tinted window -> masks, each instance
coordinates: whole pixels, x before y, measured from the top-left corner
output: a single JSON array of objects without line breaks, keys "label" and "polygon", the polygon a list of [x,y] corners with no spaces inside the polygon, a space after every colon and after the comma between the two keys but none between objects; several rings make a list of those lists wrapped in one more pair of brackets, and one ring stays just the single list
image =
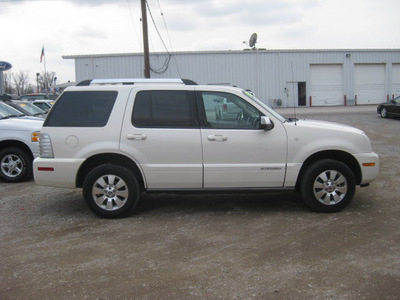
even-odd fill
[{"label": "tinted window", "polygon": [[75,91],[73,92],[65,92],[57,101],[54,105],[54,108],[46,120],[44,126],[65,127],[102,127],[106,125],[110,115],[118,93],[115,91]]},{"label": "tinted window", "polygon": [[132,124],[136,127],[147,127],[170,128],[192,128],[197,127],[197,121],[195,103],[194,93],[186,91],[141,91],[136,95],[132,118]]}]

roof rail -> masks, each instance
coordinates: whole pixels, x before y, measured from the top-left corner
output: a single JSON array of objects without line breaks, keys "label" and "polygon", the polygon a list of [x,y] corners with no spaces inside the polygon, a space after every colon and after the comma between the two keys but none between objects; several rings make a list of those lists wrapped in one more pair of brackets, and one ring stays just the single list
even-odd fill
[{"label": "roof rail", "polygon": [[186,79],[176,79],[154,78],[150,78],[146,79],[140,78],[121,78],[119,79],[99,79],[85,80],[78,83],[77,86],[101,85],[122,85],[145,84],[179,84],[192,85],[196,85],[196,83],[190,80]]}]

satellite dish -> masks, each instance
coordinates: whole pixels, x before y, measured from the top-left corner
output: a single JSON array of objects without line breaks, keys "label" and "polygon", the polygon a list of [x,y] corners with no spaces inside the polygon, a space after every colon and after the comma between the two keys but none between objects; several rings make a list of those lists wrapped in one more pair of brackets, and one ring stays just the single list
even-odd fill
[{"label": "satellite dish", "polygon": [[255,33],[253,33],[250,38],[249,42],[249,46],[254,49],[255,47],[256,42],[257,44],[257,34]]}]

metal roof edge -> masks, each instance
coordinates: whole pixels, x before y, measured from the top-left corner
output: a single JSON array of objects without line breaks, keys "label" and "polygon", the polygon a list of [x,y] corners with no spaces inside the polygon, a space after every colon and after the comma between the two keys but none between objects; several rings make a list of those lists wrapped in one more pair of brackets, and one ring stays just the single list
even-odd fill
[{"label": "metal roof edge", "polygon": [[[262,49],[252,50],[251,49],[237,50],[221,50],[199,51],[181,51],[171,52],[171,54],[176,55],[185,55],[208,54],[225,54],[232,53],[236,54],[247,53],[255,53],[259,52],[270,53],[294,53],[298,52],[302,53],[311,52],[400,52],[400,48],[398,49],[394,48],[390,49],[379,49],[375,48],[371,49],[266,49]],[[142,56],[144,53],[110,53],[108,54],[94,54],[72,55],[63,55],[62,58],[64,59],[87,58],[101,57],[132,56]],[[167,55],[167,52],[154,52],[149,55],[151,56],[156,55]]]}]

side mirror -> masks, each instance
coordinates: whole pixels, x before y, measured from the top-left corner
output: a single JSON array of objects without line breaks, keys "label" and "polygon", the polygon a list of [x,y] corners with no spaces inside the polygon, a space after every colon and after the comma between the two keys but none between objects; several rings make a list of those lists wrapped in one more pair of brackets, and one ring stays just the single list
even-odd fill
[{"label": "side mirror", "polygon": [[261,116],[260,123],[260,129],[262,129],[266,131],[268,131],[274,128],[274,125],[272,121],[271,121],[269,117],[265,116]]}]

